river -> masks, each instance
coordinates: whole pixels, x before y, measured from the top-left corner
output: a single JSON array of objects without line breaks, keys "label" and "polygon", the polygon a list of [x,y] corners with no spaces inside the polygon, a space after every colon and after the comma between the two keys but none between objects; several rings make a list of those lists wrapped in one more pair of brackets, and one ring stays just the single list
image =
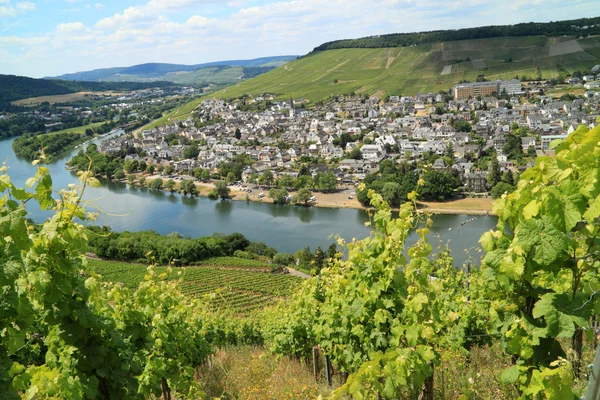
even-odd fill
[{"label": "river", "polygon": [[[154,230],[164,235],[176,231],[183,235],[195,237],[209,235],[218,232],[227,234],[239,231],[251,240],[264,242],[282,252],[293,252],[308,245],[314,250],[318,246],[325,247],[334,241],[333,235],[339,235],[347,240],[369,236],[369,229],[364,225],[369,219],[367,212],[353,209],[308,208],[239,201],[213,201],[205,197],[193,198],[102,180],[102,187],[86,189],[85,199],[92,200],[87,209],[100,211],[98,225],[108,225],[118,231]],[[440,241],[449,242],[458,264],[466,258],[465,249],[471,249],[470,254],[478,258],[477,243],[482,233],[495,227],[496,217],[460,215],[436,215],[433,220],[432,232],[440,237],[431,238],[435,248]],[[12,181],[18,186],[23,187],[26,180],[35,174],[36,169],[31,163],[16,156],[12,150],[13,139],[0,141],[0,162],[6,161]],[[55,191],[77,181],[77,175],[64,167],[65,161],[79,150],[75,149],[65,154],[49,166]],[[29,206],[30,217],[39,222],[47,218],[48,213]],[[417,239],[413,234],[408,242],[413,243]]]}]

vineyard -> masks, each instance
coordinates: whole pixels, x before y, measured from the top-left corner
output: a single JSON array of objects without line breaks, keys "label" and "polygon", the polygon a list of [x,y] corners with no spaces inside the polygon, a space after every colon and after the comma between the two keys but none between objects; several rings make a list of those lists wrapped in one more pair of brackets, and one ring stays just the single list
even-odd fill
[{"label": "vineyard", "polygon": [[[600,128],[580,127],[563,140],[551,143],[555,157],[539,156],[534,166],[523,172],[516,190],[493,203],[499,224],[479,239],[484,251],[480,268],[463,268],[448,250],[434,253],[430,239],[431,215],[416,211],[418,192],[411,192],[397,213],[373,190],[368,192],[374,207],[369,238],[338,242],[347,258],[339,252],[328,256],[318,276],[305,279],[235,267],[235,260],[211,260],[212,266],[170,268],[85,259],[90,231],[84,224],[97,218],[80,204],[87,185],[100,185],[90,171],[80,174],[81,186],[60,191],[61,202],[54,200],[50,171],[42,165],[27,184],[31,191],[14,186],[4,167],[0,167],[0,291],[0,391],[2,399],[166,399],[231,398],[289,398],[284,389],[295,384],[292,376],[278,382],[279,396],[272,395],[272,388],[260,393],[252,381],[225,394],[213,386],[236,379],[235,373],[216,376],[232,366],[231,358],[221,353],[232,346],[251,346],[296,362],[298,368],[323,365],[332,399],[545,399],[568,400],[598,398],[600,385],[600,354],[597,335],[600,304]],[[237,362],[241,375],[282,376],[258,354]],[[42,209],[55,212],[39,228],[31,225],[26,209],[36,204]],[[307,398],[306,385],[293,393],[291,398]],[[415,229],[419,239],[411,246],[405,241]],[[309,393],[322,392],[315,384]]]},{"label": "vineyard", "polygon": [[[246,313],[266,306],[276,299],[288,296],[294,287],[300,283],[301,279],[289,275],[264,273],[264,264],[251,260],[245,260],[232,257],[223,257],[206,260],[206,264],[211,266],[193,267],[188,267],[176,269],[181,275],[172,277],[182,279],[179,288],[183,294],[193,297],[200,297],[216,309],[229,309],[238,313]],[[91,270],[101,275],[106,281],[123,283],[127,288],[136,289],[147,273],[147,265],[135,264],[89,259],[88,264]],[[247,266],[236,266],[236,260],[249,261]],[[157,273],[164,273],[168,267],[156,267]],[[212,267],[215,265],[224,265],[225,268]],[[259,266],[263,266],[256,271],[250,271]]]},{"label": "vineyard", "polygon": [[254,260],[250,259],[244,259],[236,257],[214,257],[202,261],[197,264],[199,265],[208,266],[225,267],[229,267],[237,269],[262,270],[270,270],[271,267],[269,263],[265,261]]}]

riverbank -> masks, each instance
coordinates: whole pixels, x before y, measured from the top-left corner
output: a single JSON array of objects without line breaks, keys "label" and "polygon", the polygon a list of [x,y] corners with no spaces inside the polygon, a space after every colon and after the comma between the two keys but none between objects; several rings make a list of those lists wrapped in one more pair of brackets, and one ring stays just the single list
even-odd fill
[{"label": "riverbank", "polygon": [[[489,198],[471,198],[457,199],[445,202],[418,202],[418,208],[423,211],[438,214],[445,214],[454,215],[458,214],[475,215],[493,215],[492,210],[493,200],[490,196]],[[365,207],[357,200],[354,188],[347,188],[333,193],[327,193],[313,192],[316,201],[310,205],[314,207],[342,209],[340,208],[368,210],[369,208]],[[230,195],[230,200],[239,201],[248,201],[271,204],[274,202],[268,196],[269,189],[262,189],[251,186],[251,192],[240,186],[229,186],[231,190]],[[212,182],[195,182],[197,188],[200,196],[208,196],[215,186]],[[144,175],[146,187],[153,180],[157,178],[163,179],[163,187],[169,179],[159,175],[154,175],[148,176]],[[176,180],[176,191],[179,187],[179,180]],[[293,196],[296,192],[291,191],[288,193]],[[138,180],[133,183],[139,187]],[[136,180],[141,175],[137,173]],[[123,180],[122,183],[129,183]],[[263,197],[258,196],[263,193]]]}]

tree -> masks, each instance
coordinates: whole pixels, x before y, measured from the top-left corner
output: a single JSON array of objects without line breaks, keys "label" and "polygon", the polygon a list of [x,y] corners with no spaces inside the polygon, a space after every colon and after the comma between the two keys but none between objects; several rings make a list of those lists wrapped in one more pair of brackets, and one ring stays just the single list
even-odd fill
[{"label": "tree", "polygon": [[307,206],[313,196],[312,192],[306,188],[300,188],[294,197],[292,201],[296,204],[302,204],[305,206]]},{"label": "tree", "polygon": [[190,194],[192,196],[197,196],[199,193],[197,187],[193,181],[191,180],[182,180],[180,183],[180,189],[184,195]]},{"label": "tree", "polygon": [[288,194],[287,190],[283,189],[276,189],[274,188],[269,190],[269,197],[273,200],[274,204],[286,204],[288,200]]},{"label": "tree", "polygon": [[527,150],[527,155],[530,157],[536,157],[537,155],[537,154],[536,150],[534,146],[529,146]]},{"label": "tree", "polygon": [[174,167],[173,166],[169,164],[170,165],[165,166],[164,171],[167,176],[168,176],[172,175],[174,171]]},{"label": "tree", "polygon": [[330,172],[324,173],[318,173],[315,177],[315,187],[324,192],[334,191],[337,186],[337,179],[336,175]]},{"label": "tree", "polygon": [[515,160],[519,161],[522,157],[522,152],[521,141],[520,137],[513,134],[505,135],[506,141],[503,150],[507,157],[511,160]]},{"label": "tree", "polygon": [[128,182],[131,184],[133,183],[135,179],[135,175],[131,174],[130,173],[127,177]]},{"label": "tree", "polygon": [[230,184],[234,182],[235,182],[236,178],[233,172],[230,172],[227,174],[226,181],[229,185]]},{"label": "tree", "polygon": [[224,199],[228,199],[229,198],[230,190],[225,181],[221,180],[215,182],[215,188],[213,191],[214,195],[218,198]]},{"label": "tree", "polygon": [[185,148],[183,154],[184,158],[189,159],[194,159],[198,157],[200,151],[198,145],[196,141],[193,141],[191,145]]},{"label": "tree", "polygon": [[403,201],[401,188],[399,183],[395,182],[386,182],[383,186],[381,192],[383,198],[390,206],[394,207],[398,207]]},{"label": "tree", "polygon": [[156,178],[150,182],[149,187],[150,188],[156,190],[161,190],[163,186],[163,182],[162,178]]},{"label": "tree", "polygon": [[145,186],[146,182],[146,177],[144,176],[142,176],[138,178],[138,182],[141,187]]},{"label": "tree", "polygon": [[514,185],[515,183],[514,175],[513,174],[512,170],[508,169],[502,176],[502,182],[504,182],[510,185]]},{"label": "tree", "polygon": [[490,165],[490,170],[487,177],[488,186],[493,188],[493,187],[502,180],[502,174],[501,172],[499,163],[496,156],[492,155],[492,157]]},{"label": "tree", "polygon": [[362,155],[360,148],[356,147],[355,146],[348,154],[348,158],[351,159],[360,160],[363,158]]},{"label": "tree", "polygon": [[145,170],[146,172],[147,164],[146,162],[142,160],[143,161],[139,161],[138,167],[140,171],[144,172]]},{"label": "tree", "polygon": [[234,135],[236,139],[240,140],[241,138],[241,132],[239,128],[236,128],[235,133]]},{"label": "tree", "polygon": [[450,172],[442,172],[434,170],[428,170],[423,176],[424,184],[419,190],[419,194],[424,200],[441,201],[447,200],[452,197],[456,188],[460,185],[460,180]]},{"label": "tree", "polygon": [[505,182],[501,181],[494,185],[491,191],[491,194],[494,199],[497,199],[501,197],[505,192],[509,194],[513,192],[515,188],[511,185]]},{"label": "tree", "polygon": [[174,191],[176,184],[174,180],[173,179],[169,179],[166,184],[165,188],[169,190],[172,193]]},{"label": "tree", "polygon": [[320,272],[324,265],[325,261],[325,254],[321,248],[322,247],[318,247],[315,251],[313,258],[313,262],[315,273],[315,275],[320,273]]},{"label": "tree", "polygon": [[335,259],[337,255],[337,247],[336,243],[331,243],[327,250],[327,252],[326,254],[328,259]]},{"label": "tree", "polygon": [[285,174],[281,174],[277,180],[277,184],[278,188],[282,189],[286,189],[294,187],[293,186],[294,180],[291,175]]},{"label": "tree", "polygon": [[467,121],[459,120],[457,120],[453,122],[453,127],[456,131],[461,132],[471,132],[472,128],[471,124]]},{"label": "tree", "polygon": [[115,172],[114,177],[115,179],[120,180],[124,179],[125,178],[125,174],[123,170],[122,169]]},{"label": "tree", "polygon": [[148,164],[146,168],[146,172],[151,175],[154,173],[155,169],[155,168],[154,164]]},{"label": "tree", "polygon": [[259,184],[263,185],[270,186],[273,184],[274,178],[272,173],[270,169],[266,169],[264,173],[260,176],[259,180]]}]

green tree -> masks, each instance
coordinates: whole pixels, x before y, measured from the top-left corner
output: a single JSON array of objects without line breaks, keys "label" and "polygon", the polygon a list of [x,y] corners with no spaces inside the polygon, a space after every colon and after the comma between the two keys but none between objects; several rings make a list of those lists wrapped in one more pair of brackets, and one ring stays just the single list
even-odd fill
[{"label": "green tree", "polygon": [[226,182],[222,180],[220,180],[215,182],[215,187],[214,191],[213,191],[217,198],[226,199],[230,198],[229,197],[230,192],[230,188],[228,187]]},{"label": "green tree", "polygon": [[360,160],[363,158],[362,155],[360,148],[356,147],[349,152],[347,157],[350,159]]},{"label": "green tree", "polygon": [[180,188],[181,192],[185,195],[189,194],[192,196],[197,196],[199,193],[197,187],[193,181],[191,180],[182,180],[180,183]]},{"label": "green tree", "polygon": [[505,182],[501,181],[502,182],[499,182],[495,185],[494,186],[491,191],[491,194],[494,199],[498,199],[499,198],[505,193],[509,194],[513,192],[515,188],[511,185]]},{"label": "green tree", "polygon": [[149,187],[149,188],[157,190],[161,190],[163,186],[163,182],[162,178],[156,178],[150,182]]},{"label": "green tree", "polygon": [[274,188],[269,190],[269,197],[273,200],[274,204],[286,204],[287,202],[288,194],[287,190],[283,189],[276,189]]},{"label": "green tree", "polygon": [[128,182],[131,184],[133,183],[135,179],[135,175],[131,174],[130,173],[127,177]]},{"label": "green tree", "polygon": [[502,174],[501,172],[499,163],[496,156],[492,155],[489,172],[487,176],[487,180],[489,187],[495,187],[502,179]]},{"label": "green tree", "polygon": [[278,177],[277,184],[278,188],[283,189],[288,189],[293,187],[294,180],[291,175],[286,174],[282,174]]},{"label": "green tree", "polygon": [[292,201],[296,204],[301,204],[305,206],[307,206],[313,196],[312,192],[306,188],[300,188],[294,197]]},{"label": "green tree", "polygon": [[154,173],[155,169],[155,168],[154,164],[148,164],[146,168],[146,172],[151,175]]},{"label": "green tree", "polygon": [[454,174],[447,172],[442,172],[434,170],[428,170],[423,176],[424,184],[419,190],[419,194],[424,200],[441,201],[450,199],[454,194],[455,189],[460,186],[460,181]]},{"label": "green tree", "polygon": [[174,191],[176,184],[174,180],[173,179],[169,179],[166,184],[165,188],[169,190],[172,193]]},{"label": "green tree", "polygon": [[170,165],[165,166],[164,171],[167,176],[168,176],[172,175],[174,171],[174,167],[173,166],[169,164]]},{"label": "green tree", "polygon": [[267,186],[271,186],[273,184],[274,178],[274,177],[270,169],[266,169],[259,179],[259,184]]},{"label": "green tree", "polygon": [[337,179],[336,175],[331,172],[324,173],[318,173],[315,177],[315,187],[320,190],[324,192],[329,192],[335,190],[337,186]]}]

